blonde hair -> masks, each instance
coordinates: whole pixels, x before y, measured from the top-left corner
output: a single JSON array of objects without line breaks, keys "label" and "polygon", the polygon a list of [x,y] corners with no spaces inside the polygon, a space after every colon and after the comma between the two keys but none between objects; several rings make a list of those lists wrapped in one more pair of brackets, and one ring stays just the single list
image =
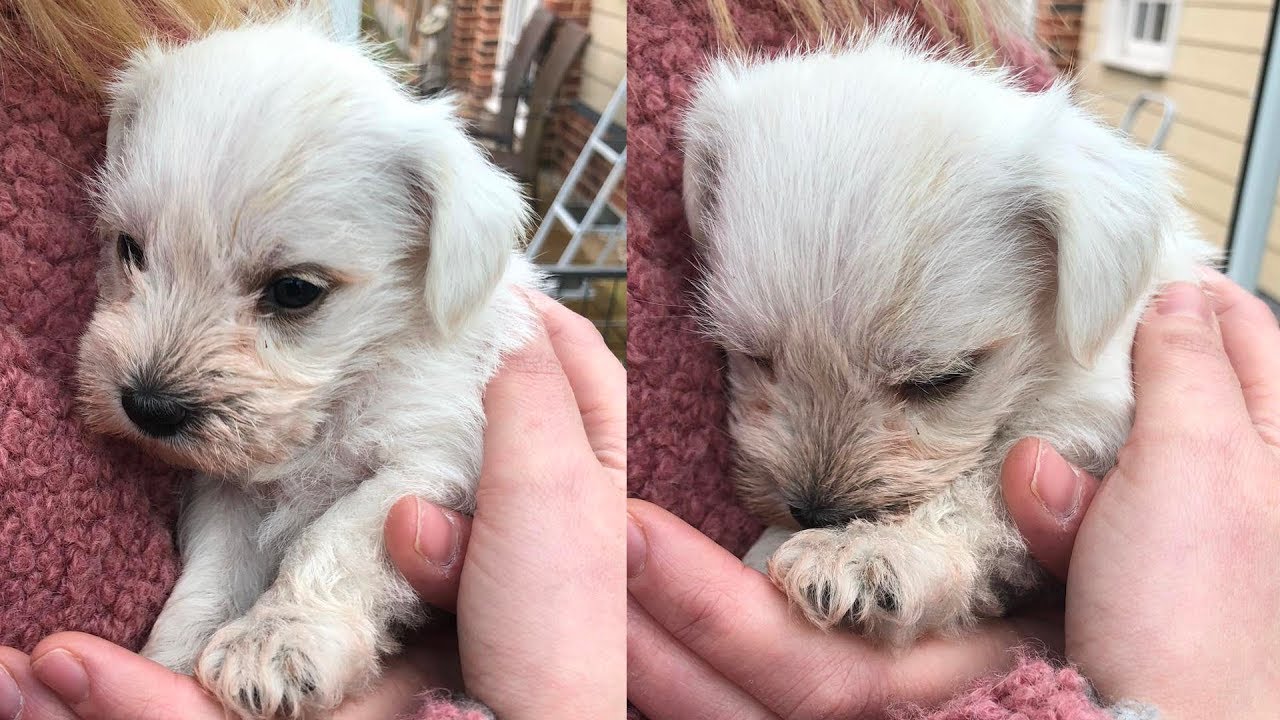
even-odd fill
[{"label": "blonde hair", "polygon": [[[962,47],[979,58],[993,57],[995,47],[994,28],[1005,34],[1016,34],[1020,32],[1014,22],[1014,10],[1008,0],[993,0],[984,4],[979,0],[913,0],[912,7],[920,11],[929,31],[945,44]],[[892,9],[884,1],[866,0],[779,0],[779,4],[786,10],[798,32],[811,38],[827,39],[848,37],[863,29],[878,13]],[[742,40],[733,22],[728,0],[707,0],[722,43],[734,51],[744,51]]]},{"label": "blonde hair", "polygon": [[288,0],[12,0],[12,11],[0,15],[0,61],[7,63],[29,63],[48,68],[50,76],[94,90],[101,89],[111,69],[123,62],[133,50],[156,36],[179,38],[198,35],[214,27],[234,23],[248,16],[283,8]]}]

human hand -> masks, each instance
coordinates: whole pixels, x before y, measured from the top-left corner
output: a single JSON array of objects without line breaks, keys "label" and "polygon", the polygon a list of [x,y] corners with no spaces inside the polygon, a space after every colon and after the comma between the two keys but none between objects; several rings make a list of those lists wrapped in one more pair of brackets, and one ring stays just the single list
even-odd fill
[{"label": "human hand", "polygon": [[507,362],[488,388],[485,399],[488,420],[484,460],[474,521],[409,497],[398,502],[387,519],[389,551],[412,585],[435,606],[456,608],[463,675],[467,692],[485,702],[503,718],[604,718],[621,716],[625,704],[622,524],[625,494],[625,373],[592,324],[541,294],[530,297],[547,331]]},{"label": "human hand", "polygon": [[1007,457],[1002,479],[1007,506],[1036,556],[1054,574],[1067,580],[1066,651],[1106,698],[1152,702],[1170,720],[1207,717],[1280,718],[1280,575],[1274,571],[1280,544],[1280,330],[1268,306],[1225,278],[1213,272],[1202,285],[1175,284],[1163,293],[1138,330],[1132,357],[1137,406],[1132,434],[1104,483],[1074,468],[1045,443],[1024,439]]},{"label": "human hand", "polygon": [[[74,631],[51,635],[38,644],[30,657],[13,648],[0,648],[0,720],[18,717],[28,720],[227,720],[226,710],[191,677],[179,674],[106,640]],[[452,627],[442,627],[426,635],[388,663],[373,690],[345,702],[333,715],[334,720],[383,720],[413,712],[421,705],[420,695],[425,688],[461,688],[461,677]],[[6,674],[21,694],[7,697],[3,688]]]},{"label": "human hand", "polygon": [[764,575],[745,567],[740,560],[682,521],[654,505],[633,499],[628,505],[628,689],[631,701],[652,720],[691,718],[724,719],[879,717],[891,701],[914,701],[926,706],[939,703],[980,677],[1009,667],[1015,659],[1011,649],[1034,637],[1054,647],[1060,643],[1061,620],[1027,616],[988,624],[961,639],[925,639],[900,655],[877,647],[851,633],[821,631],[789,608],[787,600]]}]

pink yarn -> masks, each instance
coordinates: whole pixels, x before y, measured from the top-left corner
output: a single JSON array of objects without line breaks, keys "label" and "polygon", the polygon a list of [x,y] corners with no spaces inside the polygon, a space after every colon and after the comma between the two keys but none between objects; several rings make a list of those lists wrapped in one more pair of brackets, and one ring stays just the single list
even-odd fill
[{"label": "pink yarn", "polygon": [[902,709],[893,714],[894,720],[1110,720],[1110,716],[1090,701],[1087,682],[1075,670],[1055,667],[1041,659],[1028,656],[1020,659],[1018,665],[1005,676],[986,680],[931,714],[917,709]]},{"label": "pink yarn", "polygon": [[82,185],[104,142],[105,123],[98,103],[58,90],[47,80],[7,68],[0,83],[0,549],[0,643],[28,651],[44,636],[63,629],[89,632],[133,648],[138,647],[176,578],[177,564],[169,527],[175,513],[176,473],[147,458],[130,445],[93,436],[85,430],[74,405],[74,365],[78,339],[94,306],[97,247]]}]

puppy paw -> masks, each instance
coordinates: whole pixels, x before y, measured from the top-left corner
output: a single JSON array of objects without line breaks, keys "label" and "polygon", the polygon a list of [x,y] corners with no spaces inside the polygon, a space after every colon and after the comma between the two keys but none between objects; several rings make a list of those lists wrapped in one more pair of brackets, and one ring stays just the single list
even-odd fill
[{"label": "puppy paw", "polygon": [[[903,645],[928,632],[948,630],[968,622],[964,584],[958,574],[940,569],[946,558],[924,558],[902,539],[867,523],[856,523],[844,529],[811,529],[796,534],[776,551],[769,563],[769,574],[774,582],[814,625],[824,628],[846,626],[880,643]],[[948,575],[956,579],[956,586],[945,587]]]},{"label": "puppy paw", "polygon": [[198,648],[194,650],[188,647],[189,643],[181,642],[175,642],[170,639],[157,637],[153,635],[144,647],[140,650],[139,654],[165,667],[174,673],[186,675],[192,675],[196,658],[198,653]]},{"label": "puppy paw", "polygon": [[196,678],[227,708],[242,718],[260,719],[310,717],[312,712],[329,710],[337,706],[349,690],[364,683],[376,673],[377,657],[373,648],[350,633],[348,623],[336,618],[323,619],[307,609],[282,607],[269,609],[255,608],[247,615],[227,625],[215,633],[196,664]]}]

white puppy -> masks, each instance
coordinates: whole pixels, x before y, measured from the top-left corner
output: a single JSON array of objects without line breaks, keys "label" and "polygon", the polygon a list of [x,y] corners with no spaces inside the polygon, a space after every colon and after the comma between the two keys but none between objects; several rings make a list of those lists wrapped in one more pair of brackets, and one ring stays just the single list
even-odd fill
[{"label": "white puppy", "polygon": [[97,181],[97,202],[104,234],[99,303],[81,348],[82,400],[94,428],[133,439],[160,456],[200,470],[185,498],[180,524],[183,572],[142,652],[172,669],[194,673],[223,702],[243,716],[293,716],[334,706],[377,676],[380,657],[396,648],[395,631],[423,618],[414,593],[385,557],[381,531],[392,502],[410,494],[463,511],[472,510],[482,448],[482,390],[503,356],[529,338],[534,318],[516,290],[537,286],[535,273],[516,250],[528,213],[516,182],[494,167],[464,133],[448,101],[414,102],[363,49],[332,41],[300,15],[283,20],[215,34],[186,46],[140,52],[113,86],[107,156]]},{"label": "white puppy", "polygon": [[923,633],[955,631],[1008,610],[1011,599],[1038,586],[1040,576],[1004,511],[997,477],[1004,454],[1022,436],[1043,437],[1079,466],[1101,476],[1112,466],[1131,422],[1130,348],[1140,313],[1163,282],[1195,279],[1197,266],[1211,261],[1214,252],[1192,231],[1162,158],[1133,145],[1072,105],[1067,86],[1034,95],[1017,89],[1010,75],[923,48],[892,27],[854,44],[762,61],[718,61],[701,81],[685,125],[686,214],[704,257],[702,296],[707,331],[727,352],[737,479],[744,502],[771,523],[806,528],[781,545],[768,564],[774,582],[819,626],[848,624],[877,639],[904,644]]}]

